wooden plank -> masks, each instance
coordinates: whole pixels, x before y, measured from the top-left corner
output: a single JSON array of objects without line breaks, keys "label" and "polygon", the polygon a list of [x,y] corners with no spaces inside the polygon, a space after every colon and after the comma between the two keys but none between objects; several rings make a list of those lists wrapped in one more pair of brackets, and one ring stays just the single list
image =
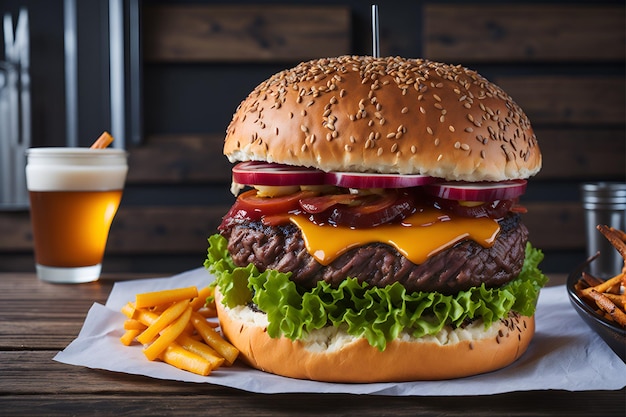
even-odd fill
[{"label": "wooden plank", "polygon": [[127,180],[129,184],[173,183],[214,182],[230,183],[232,165],[222,153],[224,134],[214,134],[212,135],[160,135],[148,137],[142,145],[130,150],[129,155],[129,171]]},{"label": "wooden plank", "polygon": [[533,126],[546,125],[597,126],[603,125],[624,126],[626,110],[626,80],[622,77],[607,76],[603,77],[595,76],[584,77],[574,76],[501,76],[491,80],[503,89],[519,104],[530,119]]},{"label": "wooden plank", "polygon": [[184,62],[225,61],[231,62],[256,61],[293,61],[309,59],[316,57],[342,55],[350,52],[350,9],[343,6],[274,6],[270,5],[256,6],[249,5],[229,6],[148,6],[144,8],[144,52],[146,61]]},{"label": "wooden plank", "polygon": [[624,180],[626,175],[626,131],[622,128],[608,129],[540,128],[535,130],[543,158],[542,168],[535,180],[577,180],[581,181],[604,180]]},{"label": "wooden plank", "polygon": [[557,62],[564,61],[581,62],[604,61],[623,61],[625,56],[625,34],[624,5],[543,5],[537,4],[515,5],[476,5],[455,4],[427,4],[424,8],[424,53],[426,58],[448,62]]}]

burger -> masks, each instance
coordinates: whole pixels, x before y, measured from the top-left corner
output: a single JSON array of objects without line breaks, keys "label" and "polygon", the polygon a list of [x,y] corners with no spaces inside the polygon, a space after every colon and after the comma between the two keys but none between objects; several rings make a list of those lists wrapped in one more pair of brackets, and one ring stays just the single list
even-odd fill
[{"label": "burger", "polygon": [[394,57],[342,56],[305,62],[276,74],[257,86],[239,105],[225,134],[224,153],[233,164],[233,191],[238,198],[210,240],[205,267],[215,276],[216,302],[222,333],[240,350],[242,359],[255,368],[287,377],[336,382],[372,382],[451,379],[492,371],[510,365],[527,350],[535,329],[534,313],[539,292],[547,279],[537,267],[544,255],[531,246],[521,216],[526,210],[519,202],[528,181],[541,168],[541,152],[526,114],[503,90],[468,68],[425,60]]}]

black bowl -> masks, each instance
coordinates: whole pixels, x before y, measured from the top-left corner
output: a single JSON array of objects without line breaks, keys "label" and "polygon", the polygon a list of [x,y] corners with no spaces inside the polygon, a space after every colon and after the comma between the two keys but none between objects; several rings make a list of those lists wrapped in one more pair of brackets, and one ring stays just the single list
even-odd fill
[{"label": "black bowl", "polygon": [[566,284],[567,291],[571,303],[578,314],[590,328],[594,330],[621,359],[626,363],[626,330],[615,323],[607,319],[595,312],[593,308],[590,306],[578,296],[575,289],[575,284],[580,280],[582,273],[580,268],[569,275]]}]

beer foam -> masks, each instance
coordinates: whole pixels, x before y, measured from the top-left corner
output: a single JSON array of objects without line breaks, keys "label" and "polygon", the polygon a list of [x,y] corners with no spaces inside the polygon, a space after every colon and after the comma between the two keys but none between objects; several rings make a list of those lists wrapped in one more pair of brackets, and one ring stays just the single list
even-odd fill
[{"label": "beer foam", "polygon": [[124,150],[114,149],[103,149],[99,150],[86,148],[34,148],[27,151],[28,162],[26,168],[27,187],[29,191],[102,191],[123,189],[128,169],[126,158],[127,154]]}]

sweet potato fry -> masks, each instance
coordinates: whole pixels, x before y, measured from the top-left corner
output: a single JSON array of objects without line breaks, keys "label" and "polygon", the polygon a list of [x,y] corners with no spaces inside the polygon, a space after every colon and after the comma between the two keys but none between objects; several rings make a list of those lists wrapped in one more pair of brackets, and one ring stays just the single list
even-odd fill
[{"label": "sweet potato fry", "polygon": [[593,291],[600,292],[598,293],[603,293],[608,291],[616,285],[620,285],[622,275],[620,274],[603,282],[598,285],[591,287],[586,288],[582,290],[583,296],[588,296]]},{"label": "sweet potato fry", "polygon": [[598,225],[597,228],[609,241],[615,248],[619,252],[622,257],[626,259],[626,242],[623,237],[623,232],[611,227],[604,225]]},{"label": "sweet potato fry", "polygon": [[589,294],[590,297],[594,299],[596,303],[600,308],[611,316],[611,318],[624,327],[626,326],[626,314],[622,311],[609,299],[603,294],[593,289]]}]

